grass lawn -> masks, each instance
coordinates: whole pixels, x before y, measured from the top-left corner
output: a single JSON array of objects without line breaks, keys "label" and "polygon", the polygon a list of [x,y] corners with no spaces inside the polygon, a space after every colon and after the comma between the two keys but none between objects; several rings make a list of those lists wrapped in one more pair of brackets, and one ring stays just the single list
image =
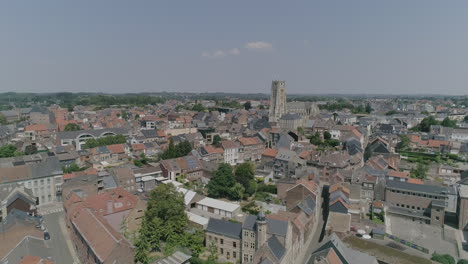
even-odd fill
[{"label": "grass lawn", "polygon": [[431,264],[432,262],[428,259],[408,254],[401,251],[366,240],[358,238],[353,236],[348,236],[343,241],[352,248],[353,248],[377,257],[378,259],[389,263],[410,264]]}]

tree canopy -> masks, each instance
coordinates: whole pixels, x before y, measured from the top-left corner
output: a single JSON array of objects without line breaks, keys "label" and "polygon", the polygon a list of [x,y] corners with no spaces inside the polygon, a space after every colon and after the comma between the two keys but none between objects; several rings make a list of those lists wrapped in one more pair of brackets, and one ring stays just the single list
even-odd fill
[{"label": "tree canopy", "polygon": [[0,149],[0,158],[6,158],[11,157],[20,156],[24,155],[24,153],[18,150],[15,146],[11,144],[6,144],[8,145],[1,146]]},{"label": "tree canopy", "polygon": [[440,254],[434,253],[431,258],[431,260],[432,260],[439,263],[446,264],[454,264],[456,263],[454,258],[451,256],[447,254]]},{"label": "tree canopy", "polygon": [[422,163],[418,163],[416,167],[416,168],[411,169],[410,174],[412,178],[425,179],[427,176],[428,168]]},{"label": "tree canopy", "polygon": [[151,191],[146,210],[136,243],[135,262],[150,263],[149,253],[155,251],[164,252],[165,255],[170,255],[178,247],[184,247],[189,248],[194,256],[198,256],[203,250],[203,239],[204,241],[203,231],[198,229],[194,230],[187,230],[188,224],[188,218],[185,212],[184,195],[177,191],[174,185],[170,184],[161,184]]},{"label": "tree canopy", "polygon": [[233,200],[237,200],[240,198],[239,195],[242,190],[242,196],[244,191],[244,187],[238,182],[236,186],[236,182],[232,168],[229,164],[222,163],[215,172],[209,183],[207,185],[208,192],[208,196],[215,198],[227,198]]},{"label": "tree canopy", "polygon": [[125,136],[121,135],[116,135],[114,136],[110,135],[112,136],[108,136],[96,139],[92,138],[85,141],[84,147],[85,149],[98,147],[100,146],[104,146],[116,144],[121,144],[126,143],[126,139]]},{"label": "tree canopy", "polygon": [[64,131],[76,131],[81,130],[80,126],[78,124],[70,123],[66,125],[64,129]]},{"label": "tree canopy", "polygon": [[185,156],[189,154],[192,150],[192,147],[189,141],[183,141],[176,145],[174,143],[173,139],[171,138],[169,142],[169,146],[168,147],[160,156],[160,158],[164,160],[176,158]]},{"label": "tree canopy", "polygon": [[234,174],[235,178],[236,181],[242,185],[246,194],[250,195],[254,194],[256,190],[257,184],[255,180],[255,165],[251,162],[246,162],[236,166]]},{"label": "tree canopy", "polygon": [[36,146],[34,145],[29,145],[25,147],[25,155],[31,155],[37,153],[37,151],[38,151]]}]

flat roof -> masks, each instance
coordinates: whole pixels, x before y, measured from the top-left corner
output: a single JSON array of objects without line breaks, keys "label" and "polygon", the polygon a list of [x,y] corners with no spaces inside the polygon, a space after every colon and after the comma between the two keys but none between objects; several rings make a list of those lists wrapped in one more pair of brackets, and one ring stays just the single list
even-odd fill
[{"label": "flat roof", "polygon": [[468,198],[468,185],[459,185],[459,193],[460,197],[464,198]]},{"label": "flat roof", "polygon": [[432,185],[422,184],[415,184],[406,182],[396,181],[387,181],[387,188],[405,190],[417,192],[427,193],[441,195],[447,195],[448,191],[446,187]]},{"label": "flat roof", "polygon": [[234,212],[236,210],[240,207],[240,205],[223,201],[215,199],[209,198],[208,197],[201,200],[196,204],[198,204],[214,208],[219,209],[230,212]]}]

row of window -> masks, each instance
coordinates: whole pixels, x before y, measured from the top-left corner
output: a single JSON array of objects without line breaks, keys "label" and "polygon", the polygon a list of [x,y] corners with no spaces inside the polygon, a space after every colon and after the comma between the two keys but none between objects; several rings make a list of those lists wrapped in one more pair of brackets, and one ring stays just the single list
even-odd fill
[{"label": "row of window", "polygon": [[[246,241],[244,241],[244,248],[248,248],[249,247],[249,243]],[[255,243],[253,242],[250,243],[250,248],[253,249],[255,249]]]},{"label": "row of window", "polygon": [[[213,240],[214,238],[215,243],[218,244],[218,238],[216,237],[208,236],[208,240]],[[233,240],[232,247],[237,248],[237,243],[238,242],[234,241]],[[219,240],[219,244],[224,245],[224,239],[220,238]]]},{"label": "row of window", "polygon": [[445,197],[442,196],[430,195],[418,193],[405,191],[395,190],[392,189],[391,192],[396,193],[407,195],[423,197],[432,199],[445,200]]}]

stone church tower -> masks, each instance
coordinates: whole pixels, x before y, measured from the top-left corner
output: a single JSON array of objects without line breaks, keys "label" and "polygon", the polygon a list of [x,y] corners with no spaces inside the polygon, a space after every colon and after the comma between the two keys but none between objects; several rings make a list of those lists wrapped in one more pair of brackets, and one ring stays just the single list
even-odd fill
[{"label": "stone church tower", "polygon": [[286,92],[285,81],[272,81],[271,94],[270,104],[269,115],[269,122],[278,122],[282,115],[286,113]]}]

